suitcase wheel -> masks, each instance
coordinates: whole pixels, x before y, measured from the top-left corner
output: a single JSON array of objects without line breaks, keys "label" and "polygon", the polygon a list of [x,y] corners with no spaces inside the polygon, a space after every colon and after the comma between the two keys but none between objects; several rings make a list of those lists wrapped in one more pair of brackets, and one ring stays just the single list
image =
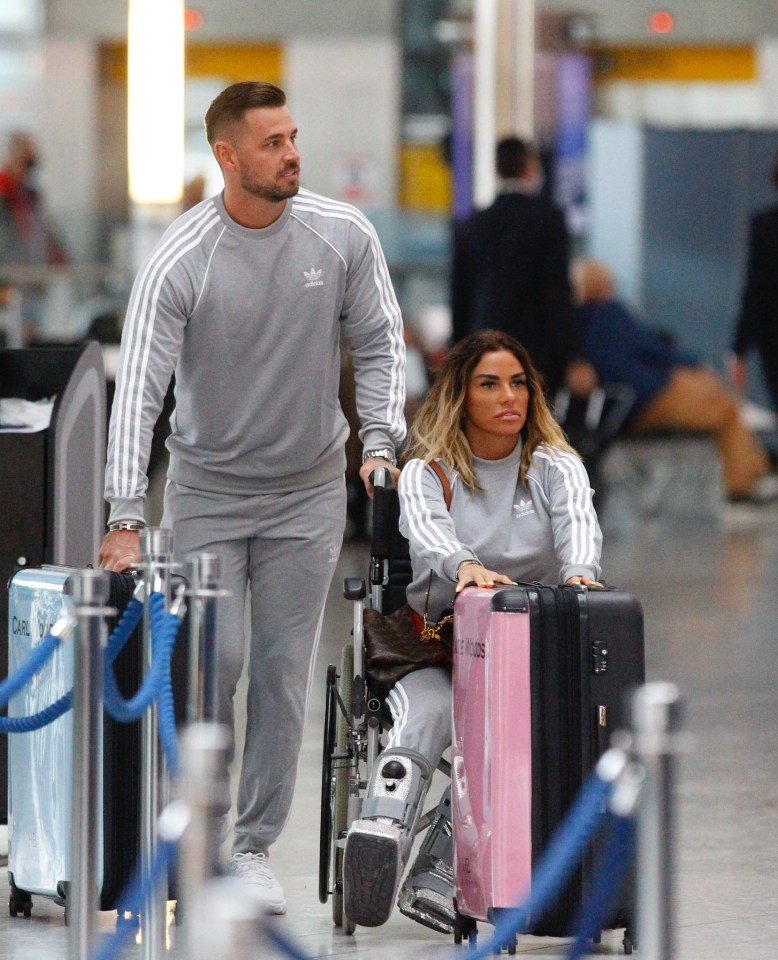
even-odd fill
[{"label": "suitcase wheel", "polygon": [[11,917],[17,917],[20,911],[25,918],[30,918],[32,910],[32,898],[29,893],[13,888],[9,898],[9,913]]}]

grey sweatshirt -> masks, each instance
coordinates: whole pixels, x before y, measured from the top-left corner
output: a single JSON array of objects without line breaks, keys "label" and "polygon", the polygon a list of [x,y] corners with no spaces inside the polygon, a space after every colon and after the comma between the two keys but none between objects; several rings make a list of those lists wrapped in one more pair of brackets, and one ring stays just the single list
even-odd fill
[{"label": "grey sweatshirt", "polygon": [[377,235],[368,220],[353,207],[301,190],[272,225],[261,230],[242,227],[227,215],[220,195],[204,201],[173,222],[139,272],[133,287],[125,323],[109,435],[106,490],[112,519],[142,519],[151,437],[171,376],[175,372],[175,411],[171,419],[169,478],[198,489],[237,493],[276,493],[315,486],[332,480],[346,468],[343,448],[349,429],[338,402],[340,336],[342,332],[354,361],[360,436],[366,448],[396,447],[404,437],[404,347],[401,317]]},{"label": "grey sweatshirt", "polygon": [[442,611],[454,605],[456,569],[464,559],[477,560],[489,569],[518,581],[562,582],[577,574],[599,579],[602,538],[585,469],[578,456],[542,445],[535,452],[525,484],[518,481],[521,441],[508,457],[494,461],[474,458],[474,469],[482,491],[470,492],[459,476],[442,463],[452,485],[451,510],[446,508],[441,482],[432,469],[421,460],[411,460],[402,470],[399,485],[401,512],[400,530],[410,541],[413,580],[407,591],[409,604],[419,613],[424,614],[427,590],[430,586],[428,615],[436,620]]}]

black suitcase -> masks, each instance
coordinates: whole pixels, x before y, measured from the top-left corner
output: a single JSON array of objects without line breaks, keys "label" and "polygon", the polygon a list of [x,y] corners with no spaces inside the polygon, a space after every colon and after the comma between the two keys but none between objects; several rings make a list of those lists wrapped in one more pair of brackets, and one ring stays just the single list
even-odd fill
[{"label": "black suitcase", "polygon": [[[67,907],[70,859],[68,821],[70,781],[68,775],[72,724],[68,713],[41,731],[16,735],[9,755],[9,853],[10,913],[30,915],[33,894],[46,896]],[[105,910],[121,909],[120,897],[136,865],[140,851],[141,722],[119,723],[105,713],[103,723],[102,774],[102,857],[99,908]],[[53,624],[62,594],[70,594],[69,578],[74,570],[60,567],[20,570],[9,583],[9,664],[12,669],[23,661],[29,648]],[[32,714],[62,696],[72,681],[72,656],[62,647],[45,667],[35,690],[24,691],[11,701],[9,713],[18,716]],[[137,692],[142,674],[142,625],[133,632],[113,663],[119,691],[127,698]],[[184,720],[186,684],[186,626],[184,622],[174,651],[173,670],[177,724]],[[135,577],[111,572],[109,605],[123,613],[137,585]],[[37,771],[31,757],[48,756],[52,769]],[[36,619],[33,639],[18,625]],[[34,607],[34,617],[25,617],[24,610]],[[119,617],[108,620],[109,634]]]},{"label": "black suitcase", "polygon": [[[542,854],[600,755],[609,747],[612,732],[628,727],[628,693],[645,681],[643,611],[638,599],[625,591],[610,588],[602,590],[534,585],[526,585],[530,608],[532,717],[532,826],[534,861]],[[587,857],[551,910],[535,920],[531,933],[544,936],[567,936],[580,903],[586,892],[594,863]],[[630,886],[607,926],[632,928],[634,883]]]}]

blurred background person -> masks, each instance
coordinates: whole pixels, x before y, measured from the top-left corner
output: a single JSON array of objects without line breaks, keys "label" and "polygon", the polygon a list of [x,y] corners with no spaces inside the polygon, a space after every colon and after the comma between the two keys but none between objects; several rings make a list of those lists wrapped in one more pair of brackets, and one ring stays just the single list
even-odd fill
[{"label": "blurred background person", "polygon": [[638,322],[615,296],[613,275],[606,265],[598,261],[581,258],[574,261],[571,271],[581,347],[602,384],[627,384],[635,394],[627,423],[627,431],[634,435],[649,433],[683,431],[713,434],[721,456],[725,488],[730,501],[768,502],[778,497],[778,477],[773,473],[767,452],[742,420],[737,399],[720,376],[692,354],[678,348],[662,333]]},{"label": "blurred background person", "polygon": [[[27,266],[62,266],[68,262],[66,251],[45,217],[42,201],[34,180],[39,161],[37,148],[32,136],[22,132],[12,132],[7,139],[0,175],[0,264]],[[42,307],[43,278],[33,281],[27,276],[22,289],[22,316],[27,335],[32,337],[40,323]],[[6,271],[6,280],[13,284],[15,280],[12,271]]]},{"label": "blurred background person", "polygon": [[576,381],[584,376],[585,388],[594,385],[588,382],[591,368],[570,362],[580,360],[575,332],[571,323],[571,301],[569,277],[569,239],[563,213],[542,194],[543,174],[535,146],[512,135],[497,142],[496,167],[502,186],[493,204],[454,225],[451,296],[453,337],[455,343],[471,332],[494,328],[512,335],[526,347],[543,376],[550,396],[562,385],[568,368],[573,380],[570,385],[575,392],[581,389]]},{"label": "blurred background person", "polygon": [[[750,222],[746,278],[729,366],[729,375],[734,387],[742,394],[748,386],[747,355],[752,348],[758,351],[765,380],[773,410],[778,412],[778,204],[755,213]],[[778,153],[772,164],[771,178],[773,185],[778,189]]]},{"label": "blurred background person", "polygon": [[65,265],[68,259],[64,248],[45,218],[41,197],[34,183],[34,175],[39,163],[37,147],[31,136],[21,132],[13,132],[8,138],[0,175],[0,263]]}]

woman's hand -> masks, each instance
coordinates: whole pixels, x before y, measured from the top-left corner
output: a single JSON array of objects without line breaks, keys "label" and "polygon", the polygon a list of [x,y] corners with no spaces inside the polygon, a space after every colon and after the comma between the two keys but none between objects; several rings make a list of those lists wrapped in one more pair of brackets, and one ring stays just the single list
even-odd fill
[{"label": "woman's hand", "polygon": [[584,575],[574,576],[567,579],[566,584],[575,584],[587,587],[602,588],[603,584],[590,578],[590,577]]},{"label": "woman's hand", "polygon": [[457,578],[456,593],[459,593],[466,585],[473,585],[481,587],[493,587],[497,584],[515,585],[515,582],[506,576],[487,569],[480,563],[474,561],[461,564],[457,572]]}]

